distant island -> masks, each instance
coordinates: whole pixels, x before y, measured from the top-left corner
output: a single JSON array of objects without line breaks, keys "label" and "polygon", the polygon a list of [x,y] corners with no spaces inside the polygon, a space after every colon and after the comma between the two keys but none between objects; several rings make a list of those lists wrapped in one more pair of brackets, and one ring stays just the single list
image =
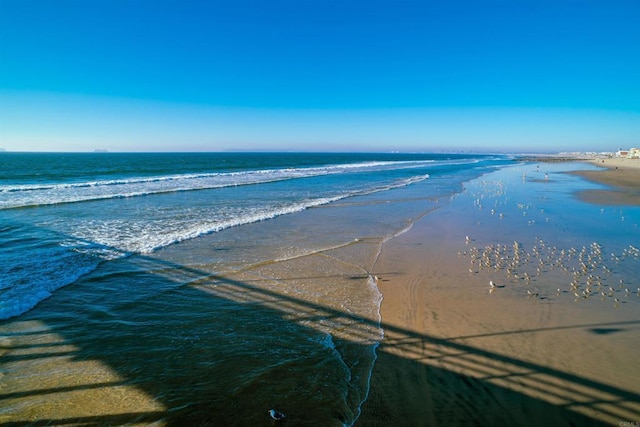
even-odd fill
[{"label": "distant island", "polygon": [[108,150],[106,149],[96,149],[92,152],[97,153],[108,153]]}]

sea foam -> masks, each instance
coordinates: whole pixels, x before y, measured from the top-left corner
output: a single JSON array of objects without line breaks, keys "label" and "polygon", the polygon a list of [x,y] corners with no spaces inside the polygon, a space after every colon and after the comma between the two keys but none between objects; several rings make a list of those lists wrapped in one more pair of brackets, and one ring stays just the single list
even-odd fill
[{"label": "sea foam", "polygon": [[387,168],[412,168],[426,165],[433,161],[414,161],[410,162],[372,162],[304,168],[273,169],[201,174],[187,174],[98,181],[43,184],[33,184],[0,186],[0,209],[6,209],[88,201],[141,196],[174,192],[203,190],[244,185],[249,185],[335,174],[346,172],[352,173],[362,171],[383,170]]}]

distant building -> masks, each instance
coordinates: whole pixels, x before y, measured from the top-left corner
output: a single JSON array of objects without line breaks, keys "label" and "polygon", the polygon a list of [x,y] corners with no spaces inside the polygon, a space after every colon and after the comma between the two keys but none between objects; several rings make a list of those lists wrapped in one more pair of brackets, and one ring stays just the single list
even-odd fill
[{"label": "distant building", "polygon": [[633,159],[640,159],[640,148],[631,148],[626,155],[626,158]]}]

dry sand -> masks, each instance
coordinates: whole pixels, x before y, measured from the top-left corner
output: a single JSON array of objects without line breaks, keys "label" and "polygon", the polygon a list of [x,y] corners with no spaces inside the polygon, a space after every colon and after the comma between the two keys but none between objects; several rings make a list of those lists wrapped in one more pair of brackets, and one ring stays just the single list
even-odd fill
[{"label": "dry sand", "polygon": [[[595,304],[596,297],[589,300],[570,296],[565,273],[551,271],[535,286],[528,286],[529,278],[504,279],[504,267],[477,268],[481,258],[473,235],[478,223],[473,210],[463,208],[465,202],[464,197],[423,218],[407,233],[385,244],[375,269],[384,298],[381,313],[385,336],[378,350],[378,359],[372,376],[370,394],[357,425],[449,426],[453,425],[512,426],[617,425],[640,422],[640,384],[636,357],[640,352],[640,320],[635,305],[627,304],[620,309],[612,308],[613,293],[602,296],[602,307]],[[536,295],[543,287],[548,290],[562,287],[562,297],[547,293]],[[625,162],[611,173],[621,176],[630,166]],[[541,267],[545,271],[554,269],[549,257]],[[598,247],[591,248],[589,257],[597,257]],[[502,238],[499,228],[488,232]],[[594,172],[592,179],[603,176],[606,172]],[[490,290],[489,280],[495,281],[497,288]]]}]

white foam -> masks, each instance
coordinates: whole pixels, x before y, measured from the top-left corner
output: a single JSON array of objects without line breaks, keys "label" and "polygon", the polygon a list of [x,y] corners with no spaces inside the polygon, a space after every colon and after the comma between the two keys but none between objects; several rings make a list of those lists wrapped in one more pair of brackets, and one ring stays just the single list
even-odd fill
[{"label": "white foam", "polygon": [[371,347],[372,357],[371,365],[366,382],[366,388],[360,401],[356,408],[353,420],[349,426],[353,426],[357,421],[362,411],[362,406],[368,398],[370,390],[370,385],[374,367],[377,359],[377,349],[384,336],[384,331],[381,325],[381,305],[383,300],[383,296],[377,285],[376,279],[373,275],[369,275],[368,285],[374,290],[376,297],[376,301],[373,302],[377,304],[377,323],[380,334],[376,343]]},{"label": "white foam", "polygon": [[416,167],[423,166],[433,162],[429,161],[385,162],[372,162],[304,168],[270,169],[250,171],[201,174],[190,174],[147,177],[135,177],[127,179],[66,183],[38,184],[0,186],[0,209],[68,203],[115,198],[121,198],[173,192],[201,190],[262,183],[335,174],[347,171],[352,172]]},{"label": "white foam", "polygon": [[[69,238],[59,243],[59,248],[65,248],[64,254],[39,250],[37,257],[21,263],[22,272],[13,271],[0,280],[0,319],[6,319],[24,313],[49,296],[56,290],[71,283],[96,268],[101,260],[117,258],[132,253],[149,253],[173,244],[240,225],[262,221],[331,203],[349,197],[374,193],[408,185],[427,179],[429,175],[421,175],[370,188],[343,192],[333,196],[312,198],[283,204],[247,207],[237,210],[230,208],[221,216],[208,218],[198,215],[186,217],[171,215],[161,220],[153,221],[148,218],[106,219],[77,220],[72,227],[64,230]],[[333,169],[381,166],[377,164],[337,166]],[[267,176],[274,179],[270,171],[261,171]],[[58,227],[69,227],[62,219]],[[292,177],[291,173],[284,171],[285,176]],[[11,193],[11,200],[18,193]],[[77,188],[67,186],[61,188]],[[308,176],[308,170],[303,172]]]},{"label": "white foam", "polygon": [[112,219],[101,221],[91,221],[82,226],[77,227],[73,232],[75,237],[97,243],[116,250],[128,253],[151,253],[166,246],[241,225],[268,220],[284,215],[300,212],[310,208],[328,204],[345,198],[393,189],[415,183],[427,179],[429,175],[424,175],[365,190],[345,192],[331,197],[324,197],[303,200],[284,205],[275,205],[259,206],[235,210],[230,208],[225,211],[218,211],[205,214],[197,214],[189,218],[172,218],[161,221],[150,221],[146,218],[122,220]]},{"label": "white foam", "polygon": [[318,341],[322,346],[328,349],[332,349],[335,350],[335,343],[333,342],[333,338],[331,334],[330,333],[326,333],[321,340]]},{"label": "white foam", "polygon": [[[28,280],[22,280],[14,274],[11,286],[6,287],[0,291],[0,320],[7,319],[22,314],[36,306],[40,302],[50,297],[52,292],[74,282],[79,278],[93,270],[98,266],[97,259],[95,262],[74,268],[66,265],[46,265],[40,270],[34,269],[30,272]],[[33,264],[37,264],[36,260]]]}]

